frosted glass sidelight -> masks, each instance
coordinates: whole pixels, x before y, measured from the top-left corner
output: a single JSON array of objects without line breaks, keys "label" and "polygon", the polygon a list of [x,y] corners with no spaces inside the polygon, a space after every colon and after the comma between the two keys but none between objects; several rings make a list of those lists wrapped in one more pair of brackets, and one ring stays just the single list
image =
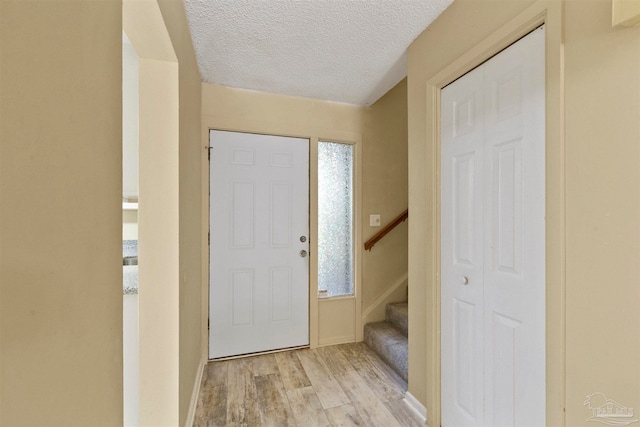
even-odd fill
[{"label": "frosted glass sidelight", "polygon": [[329,296],[353,295],[353,289],[353,149],[353,145],[328,142],[318,142],[318,230],[318,291]]}]

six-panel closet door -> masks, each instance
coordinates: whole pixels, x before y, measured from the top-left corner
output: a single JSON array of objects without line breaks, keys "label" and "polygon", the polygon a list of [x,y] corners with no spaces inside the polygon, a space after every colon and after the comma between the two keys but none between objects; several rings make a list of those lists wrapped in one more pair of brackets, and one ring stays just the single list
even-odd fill
[{"label": "six-panel closet door", "polygon": [[545,132],[544,29],[542,26],[443,89],[441,93],[441,365],[442,427],[479,426],[540,426],[545,424]]}]

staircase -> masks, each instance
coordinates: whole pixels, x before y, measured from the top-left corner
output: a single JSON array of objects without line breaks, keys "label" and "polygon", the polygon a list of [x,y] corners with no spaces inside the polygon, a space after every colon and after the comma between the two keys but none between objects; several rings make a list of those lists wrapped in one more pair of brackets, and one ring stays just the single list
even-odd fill
[{"label": "staircase", "polygon": [[408,380],[408,304],[405,302],[399,303],[386,304],[386,320],[381,322],[369,323],[364,326],[364,342],[401,377],[406,381]]}]

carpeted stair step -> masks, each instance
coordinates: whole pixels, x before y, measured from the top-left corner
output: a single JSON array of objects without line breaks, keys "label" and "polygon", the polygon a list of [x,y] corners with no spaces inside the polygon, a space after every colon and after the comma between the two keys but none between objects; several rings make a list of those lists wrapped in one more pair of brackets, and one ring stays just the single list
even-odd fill
[{"label": "carpeted stair step", "polygon": [[387,321],[369,323],[364,326],[364,342],[399,375],[406,381],[408,381],[408,341],[406,336],[391,323]]},{"label": "carpeted stair step", "polygon": [[408,337],[408,302],[402,302],[400,303],[394,303],[386,305],[386,320],[396,327],[405,337]]}]

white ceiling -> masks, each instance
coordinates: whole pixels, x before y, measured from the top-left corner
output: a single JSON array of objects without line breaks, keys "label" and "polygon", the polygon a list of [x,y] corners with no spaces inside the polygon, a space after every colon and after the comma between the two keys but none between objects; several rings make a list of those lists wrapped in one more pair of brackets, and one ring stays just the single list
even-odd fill
[{"label": "white ceiling", "polygon": [[204,82],[274,93],[369,106],[406,76],[406,48],[453,0],[186,0],[186,9],[201,75]]}]

